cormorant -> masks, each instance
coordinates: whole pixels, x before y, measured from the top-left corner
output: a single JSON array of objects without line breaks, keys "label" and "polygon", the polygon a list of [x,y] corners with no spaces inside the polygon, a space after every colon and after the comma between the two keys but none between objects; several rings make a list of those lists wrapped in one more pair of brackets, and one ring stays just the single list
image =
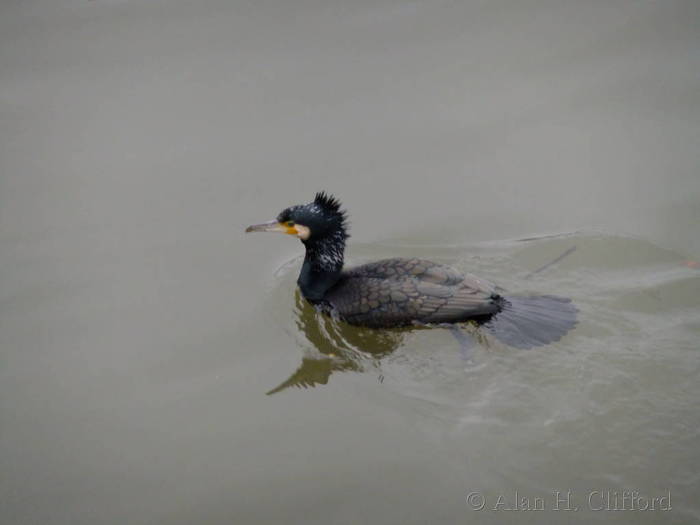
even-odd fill
[{"label": "cormorant", "polygon": [[392,258],[366,264],[349,269],[343,269],[345,244],[348,237],[347,216],[336,197],[319,191],[311,203],[285,208],[274,221],[247,227],[246,232],[280,232],[298,237],[305,246],[306,254],[297,283],[305,299],[326,313],[351,324],[375,328],[386,328],[418,324],[437,324],[475,321],[484,326],[503,343],[520,348],[529,348],[557,341],[576,324],[577,308],[566,298],[546,295],[536,296],[502,296],[494,284],[469,274],[464,274],[448,266],[421,259]]}]

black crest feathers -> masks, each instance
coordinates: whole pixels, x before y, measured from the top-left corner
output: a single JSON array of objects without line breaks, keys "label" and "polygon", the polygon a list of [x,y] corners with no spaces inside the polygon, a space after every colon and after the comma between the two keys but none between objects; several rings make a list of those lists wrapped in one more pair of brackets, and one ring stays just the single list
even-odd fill
[{"label": "black crest feathers", "polygon": [[318,205],[326,211],[333,213],[341,213],[340,208],[341,204],[335,197],[323,191],[317,192],[314,199],[314,203]]},{"label": "black crest feathers", "polygon": [[346,210],[341,210],[341,203],[336,197],[323,191],[321,191],[316,193],[314,200],[314,204],[318,205],[326,214],[333,215],[340,219],[340,224],[345,231],[349,225],[347,218]]}]

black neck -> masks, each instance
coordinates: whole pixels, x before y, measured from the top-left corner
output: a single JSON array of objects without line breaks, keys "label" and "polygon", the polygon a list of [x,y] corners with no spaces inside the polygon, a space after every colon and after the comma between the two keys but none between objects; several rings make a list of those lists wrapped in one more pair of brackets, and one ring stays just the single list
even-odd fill
[{"label": "black neck", "polygon": [[321,239],[304,241],[306,249],[306,256],[297,282],[305,298],[313,303],[321,302],[325,294],[340,278],[344,261],[345,233],[340,231],[335,234]]}]

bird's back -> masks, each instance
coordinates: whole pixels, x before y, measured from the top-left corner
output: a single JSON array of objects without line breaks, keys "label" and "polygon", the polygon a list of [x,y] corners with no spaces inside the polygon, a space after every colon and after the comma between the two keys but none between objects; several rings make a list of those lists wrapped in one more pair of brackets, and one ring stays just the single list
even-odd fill
[{"label": "bird's back", "polygon": [[470,275],[464,275],[451,267],[420,259],[392,258],[367,264],[344,271],[338,283],[326,293],[324,300],[340,318],[352,324],[374,327],[388,327],[422,323],[456,322],[496,313],[500,307],[494,285]]}]

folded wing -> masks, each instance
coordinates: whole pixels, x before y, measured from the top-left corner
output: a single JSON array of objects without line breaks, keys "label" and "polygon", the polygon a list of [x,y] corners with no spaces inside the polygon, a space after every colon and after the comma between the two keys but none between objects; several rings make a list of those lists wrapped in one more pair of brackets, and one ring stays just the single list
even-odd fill
[{"label": "folded wing", "polygon": [[350,323],[377,327],[427,323],[454,322],[497,312],[499,308],[493,284],[470,275],[465,275],[450,267],[418,259],[387,259],[354,268],[346,272],[341,280],[327,295],[326,299],[341,318]]}]

